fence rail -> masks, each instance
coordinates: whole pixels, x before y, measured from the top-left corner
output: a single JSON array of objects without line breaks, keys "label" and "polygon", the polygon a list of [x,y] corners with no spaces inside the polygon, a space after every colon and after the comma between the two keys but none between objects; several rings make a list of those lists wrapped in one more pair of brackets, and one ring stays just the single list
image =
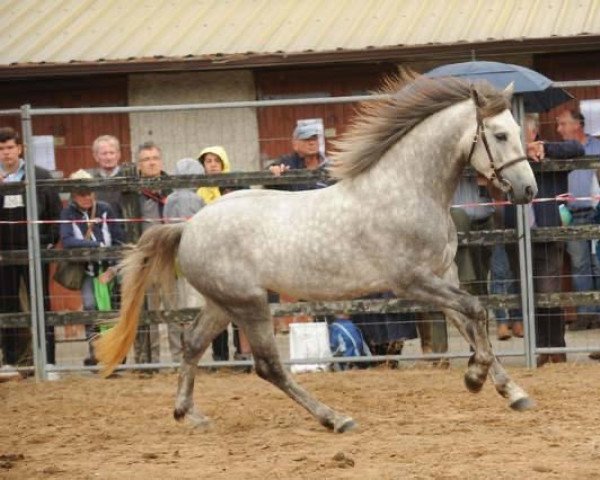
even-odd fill
[{"label": "fence rail", "polygon": [[[65,249],[50,249],[41,251],[41,262],[48,263],[62,261],[85,261],[118,260],[129,247],[118,247]],[[577,239],[582,240],[592,240],[600,238],[600,225],[582,225],[578,226],[554,227],[537,228],[532,230],[532,242],[564,241]],[[487,230],[458,233],[458,242],[459,246],[487,245],[517,243],[518,237],[516,229],[505,229],[503,230]],[[0,252],[0,264],[25,264],[29,261],[28,250],[13,250]]]},{"label": "fence rail", "polygon": [[[272,317],[283,317],[293,315],[314,315],[321,316],[338,314],[342,312],[350,314],[361,314],[439,312],[435,307],[400,299],[382,300],[369,300],[360,299],[351,301],[275,303],[270,304]],[[581,292],[540,293],[535,296],[535,306],[539,308],[589,306],[600,304],[600,291]],[[104,324],[118,317],[118,311],[55,311],[46,313],[46,324],[57,326],[83,324]],[[178,323],[192,322],[202,309],[182,309],[178,310],[145,311],[140,314],[140,324]],[[514,309],[521,307],[521,296],[517,294],[496,295],[483,295],[478,297],[484,307],[491,309],[509,308]],[[30,315],[26,313],[0,314],[0,327],[30,327]]]},{"label": "fence rail", "polygon": [[[324,181],[331,180],[325,170],[291,170],[280,176],[275,176],[265,171],[227,173],[209,176],[201,175],[193,175],[171,176],[156,178],[141,178],[132,174],[127,176],[102,179],[60,179],[38,180],[35,187],[39,190],[51,190],[57,192],[71,192],[84,187],[93,190],[116,190],[128,192],[134,192],[146,189],[166,189],[187,188],[207,186],[233,187],[273,186]],[[569,171],[577,169],[600,169],[600,156],[588,156],[587,157],[559,160],[547,159],[542,163],[532,165],[534,172],[552,172]],[[14,183],[0,183],[0,194],[12,194],[24,192],[26,182],[16,182]],[[134,171],[132,164],[125,164],[124,171]]]}]

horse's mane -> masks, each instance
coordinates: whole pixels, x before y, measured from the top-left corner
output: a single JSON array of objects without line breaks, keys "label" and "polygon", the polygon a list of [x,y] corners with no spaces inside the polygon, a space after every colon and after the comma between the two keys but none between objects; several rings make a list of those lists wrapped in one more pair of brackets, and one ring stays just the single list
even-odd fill
[{"label": "horse's mane", "polygon": [[383,156],[385,152],[406,135],[420,122],[439,111],[472,97],[472,90],[476,90],[478,103],[482,118],[496,115],[510,107],[509,99],[500,91],[491,86],[488,82],[478,82],[474,84],[460,79],[448,77],[442,78],[429,78],[411,73],[406,73],[401,76],[390,77],[385,80],[383,86],[377,93],[391,95],[382,100],[364,102],[360,105],[357,117],[350,127],[334,145],[336,149],[332,156],[332,165],[329,169],[332,177],[339,179],[354,177],[367,170]]}]

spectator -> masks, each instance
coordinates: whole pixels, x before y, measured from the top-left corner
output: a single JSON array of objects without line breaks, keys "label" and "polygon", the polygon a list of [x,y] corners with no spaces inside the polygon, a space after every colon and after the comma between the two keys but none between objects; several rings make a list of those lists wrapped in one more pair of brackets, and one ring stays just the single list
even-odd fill
[{"label": "spectator", "polygon": [[[28,249],[26,201],[24,193],[12,194],[0,194],[0,251]],[[29,311],[29,266],[0,264],[0,312],[5,313]],[[21,182],[26,180],[25,162],[22,157],[23,148],[19,134],[10,127],[0,128],[0,183]],[[13,366],[31,364],[30,333],[29,328],[7,328],[2,331],[3,364]],[[60,216],[61,203],[58,193],[47,190],[37,191],[38,220],[55,220]],[[52,248],[58,240],[58,228],[55,224],[41,223],[39,229],[40,249]],[[46,326],[46,341],[47,361],[50,365],[55,363],[54,327]],[[48,264],[42,264],[43,291],[44,307],[46,311],[50,311],[48,282],[49,272]],[[50,172],[36,165],[35,170],[36,180],[51,179]]]},{"label": "spectator", "polygon": [[[90,169],[87,171],[95,178],[114,178],[122,175],[120,162],[121,156],[120,142],[117,138],[111,135],[103,135],[96,138],[92,145],[92,153],[93,157],[98,164],[98,168]],[[98,190],[95,194],[96,200],[105,202],[109,204],[116,218],[124,218],[123,209],[123,199],[122,192],[118,190]]]},{"label": "spectator", "polygon": [[[599,203],[597,199],[589,198],[599,193],[597,171],[590,169],[585,170],[574,170],[568,174],[568,192],[575,197],[589,197],[568,202],[568,207],[572,215],[571,225],[584,225],[593,223],[594,213],[594,207]],[[567,242],[567,251],[570,257],[573,286],[576,291],[588,291],[600,289],[600,264],[591,249],[591,240],[573,240]],[[585,121],[584,117],[580,112],[573,110],[566,110],[557,117],[557,131],[564,140],[575,141],[582,145],[586,155],[600,155],[600,140],[588,135],[584,131]],[[585,329],[591,326],[600,324],[599,311],[598,307],[581,306],[577,308],[578,316],[577,320],[570,325],[570,329]]]},{"label": "spectator", "polygon": [[[486,245],[465,247],[458,246],[456,260],[461,286],[474,295],[485,295],[488,291],[488,274],[491,280],[489,293],[514,293],[514,285],[509,282],[511,272],[504,245],[500,244],[492,247]],[[486,187],[479,177],[462,177],[453,200],[455,204],[471,205],[463,208],[451,208],[451,215],[459,232],[490,230],[494,229],[496,224],[503,225],[503,206],[498,209],[491,205],[479,206],[473,205],[479,203],[491,203],[492,199]],[[497,327],[497,339],[506,340],[512,336],[523,337],[523,325],[521,320],[515,320],[512,324],[505,310],[498,309],[496,313]],[[502,193],[498,191],[500,201]]]},{"label": "spectator", "polygon": [[[290,170],[304,169],[313,170],[324,168],[327,166],[328,160],[319,152],[319,138],[320,130],[316,124],[300,124],[294,130],[292,136],[292,146],[293,152],[282,156],[267,167],[274,176],[279,176]],[[306,190],[325,187],[326,183],[318,182],[314,184],[296,184],[277,187],[277,189],[295,191]]]},{"label": "spectator", "polygon": [[[126,176],[127,171],[121,163],[121,149],[119,140],[113,135],[103,135],[96,138],[92,145],[92,154],[99,167],[86,170],[95,178],[107,179]],[[96,200],[108,203],[111,207],[113,213],[117,219],[124,219],[136,216],[138,197],[136,192],[125,192],[115,189],[98,190],[94,193]],[[122,225],[127,243],[132,243],[136,242],[140,234],[139,224],[126,222]],[[116,276],[113,283],[113,309],[118,309],[120,305],[120,277]],[[129,173],[130,177],[134,173]]]},{"label": "spectator", "polygon": [[[453,199],[454,205],[451,209],[451,216],[458,232],[468,233],[473,231],[492,230],[494,226],[494,206],[490,205],[491,199],[487,191],[485,183],[481,183],[480,178],[468,173],[461,177],[458,188]],[[491,247],[482,245],[473,246],[459,246],[455,259],[457,265],[460,282],[463,287],[473,295],[487,295],[487,280],[490,268]],[[476,205],[482,203],[488,205]]]},{"label": "spectator", "polygon": [[[561,274],[564,247],[563,242],[533,242],[532,247],[532,265],[534,277],[534,289],[536,293],[553,293],[561,291]],[[575,141],[557,142],[543,142],[539,140],[537,116],[530,114],[525,119],[527,146],[527,155],[533,162],[543,162],[546,157],[557,158],[570,158],[584,154],[581,144]],[[536,347],[565,347],[565,325],[561,307],[550,307],[536,309],[535,324]],[[543,198],[552,198],[565,193],[568,187],[567,172],[554,172],[540,171],[535,174],[538,187],[538,195]],[[558,202],[540,202],[533,205],[534,219],[533,225],[539,227],[561,226],[561,221]],[[536,365],[541,366],[549,362],[556,363],[566,362],[566,353],[558,354],[539,354]],[[512,272],[519,272],[519,257],[517,244],[507,244],[507,250]],[[515,228],[515,208],[506,208],[506,223],[509,228]]]},{"label": "spectator", "polygon": [[[515,274],[512,272],[504,244],[498,244],[493,246],[490,267],[490,294],[513,294],[518,293],[515,282],[516,278]],[[521,310],[517,309],[496,309],[494,313],[497,325],[497,338],[502,341],[509,340],[513,335],[521,339],[524,335]],[[499,214],[503,216],[503,207],[499,207]],[[497,222],[500,225],[504,225],[504,218]]]},{"label": "spectator", "polygon": [[[194,188],[182,188],[176,190],[167,197],[163,213],[166,221],[175,222],[191,217],[206,204],[196,193]],[[204,302],[203,297],[190,285],[184,277],[178,274],[176,288],[176,300],[175,304],[178,309],[203,307]],[[168,327],[168,336],[172,362],[181,362],[182,356],[182,346],[181,342],[182,328],[180,323],[169,322]],[[177,162],[174,175],[201,175],[205,173],[202,165],[194,158],[183,158]]]},{"label": "spectator", "polygon": [[[93,192],[84,188],[72,192],[69,204],[61,211],[60,220],[72,223],[61,223],[60,228],[60,238],[65,249],[74,248],[94,248],[114,246],[124,244],[124,233],[122,224],[112,221],[115,217],[111,207],[108,203],[96,200]],[[87,311],[95,311],[99,309],[96,293],[95,282],[106,284],[110,283],[116,275],[116,268],[113,261],[103,261],[99,262],[89,261],[86,266],[85,276],[81,290],[83,309]],[[91,339],[98,330],[95,325],[86,325],[86,335],[89,347],[89,356],[84,359],[84,365],[93,366],[97,364]],[[93,178],[91,174],[83,170],[79,170],[69,176],[73,179],[89,179]]]},{"label": "spectator", "polygon": [[[203,149],[199,154],[198,159],[204,168],[206,175],[212,175],[230,172],[231,168],[229,158],[225,150],[222,146],[213,146]],[[229,339],[228,330],[226,329],[212,341],[213,360],[218,361],[229,361]],[[239,331],[237,326],[233,324],[233,339],[236,350],[234,354],[234,359],[239,360],[245,360],[250,358],[250,347],[243,333]],[[233,188],[215,187],[200,187],[197,192],[206,204],[210,204],[221,196],[234,190]]]},{"label": "spectator", "polygon": [[[228,155],[223,146],[214,146],[203,149],[197,158],[204,169],[206,175],[212,175],[224,173],[230,173],[231,167]],[[233,188],[222,187],[200,187],[197,192],[198,196],[208,205],[223,195],[236,189]]]},{"label": "spectator", "polygon": [[[143,231],[155,224],[157,220],[162,223],[164,208],[169,191],[147,188],[140,191],[137,213],[135,211],[135,217],[145,219],[141,224],[141,230]],[[135,363],[158,363],[160,359],[160,342],[158,325],[154,323],[139,326],[134,346]],[[140,145],[137,152],[137,168],[139,176],[143,178],[159,178],[168,176],[163,170],[162,152],[154,142],[147,142]],[[160,292],[154,288],[150,288],[146,297],[146,310],[159,310],[161,306]]]}]

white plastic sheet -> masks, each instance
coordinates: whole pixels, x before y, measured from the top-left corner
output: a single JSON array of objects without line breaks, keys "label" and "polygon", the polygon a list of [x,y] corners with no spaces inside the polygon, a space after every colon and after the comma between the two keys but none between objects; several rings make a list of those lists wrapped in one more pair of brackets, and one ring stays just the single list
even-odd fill
[{"label": "white plastic sheet", "polygon": [[[290,360],[319,359],[331,357],[329,342],[329,337],[327,323],[323,322],[312,322],[310,323],[291,323],[289,336],[290,346]],[[329,363],[308,364],[296,364],[291,366],[292,373],[299,373],[321,371],[325,371],[329,369]]]}]

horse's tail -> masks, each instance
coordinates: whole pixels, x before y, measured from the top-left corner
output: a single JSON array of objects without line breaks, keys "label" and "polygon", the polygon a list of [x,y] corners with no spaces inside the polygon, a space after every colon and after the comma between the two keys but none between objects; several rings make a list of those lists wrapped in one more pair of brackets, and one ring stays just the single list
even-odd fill
[{"label": "horse's tail", "polygon": [[174,269],[175,259],[185,223],[177,223],[152,227],[143,234],[136,245],[126,254],[120,265],[122,276],[121,305],[120,314],[117,324],[94,342],[97,357],[104,366],[102,373],[105,377],[110,375],[115,368],[126,356],[135,338],[138,324],[140,311],[145,297],[144,293],[151,284],[156,284],[166,290],[171,290],[175,277]]}]

